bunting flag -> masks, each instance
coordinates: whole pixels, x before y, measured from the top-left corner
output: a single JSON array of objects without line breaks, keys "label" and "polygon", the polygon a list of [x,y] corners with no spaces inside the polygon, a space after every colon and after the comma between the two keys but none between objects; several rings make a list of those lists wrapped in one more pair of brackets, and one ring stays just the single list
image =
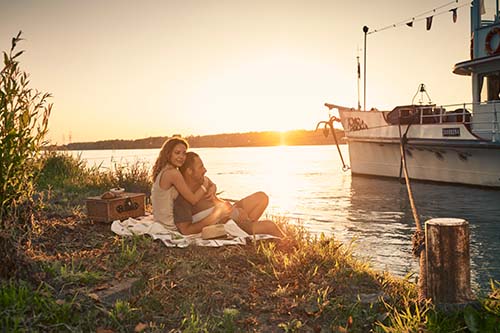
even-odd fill
[{"label": "bunting flag", "polygon": [[431,29],[433,16],[430,16],[426,18],[426,30],[429,31]]},{"label": "bunting flag", "polygon": [[456,23],[457,19],[457,8],[453,8],[455,9],[451,9],[450,12],[452,12],[452,15],[453,23]]},{"label": "bunting flag", "polygon": [[[457,12],[459,8],[470,7],[471,3],[471,0],[451,0],[451,1],[443,5],[427,11],[415,16],[409,18],[405,20],[380,28],[371,30],[366,33],[371,34],[380,32],[384,31],[388,29],[399,27],[405,25],[410,28],[414,26],[415,23],[421,21],[426,20],[426,30],[430,30],[432,26],[433,18],[436,16],[447,14],[451,12],[453,21],[455,24],[458,18]],[[480,3],[480,7],[481,14],[485,14],[484,0],[472,0]]]}]

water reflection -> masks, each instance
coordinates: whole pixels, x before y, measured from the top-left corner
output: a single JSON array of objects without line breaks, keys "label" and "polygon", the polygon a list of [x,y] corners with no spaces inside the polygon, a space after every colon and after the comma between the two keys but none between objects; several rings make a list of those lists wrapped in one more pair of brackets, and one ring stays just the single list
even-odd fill
[{"label": "water reflection", "polygon": [[[395,180],[370,178],[354,176],[351,181],[352,191],[347,227],[348,232],[359,239],[360,247],[367,253],[373,253],[372,258],[376,266],[384,265],[392,272],[403,275],[409,272],[418,272],[418,264],[411,254],[411,236],[415,230],[415,226],[405,186]],[[473,287],[477,289],[479,285],[485,286],[491,278],[500,279],[500,264],[495,255],[500,252],[499,229],[497,218],[500,214],[500,208],[498,204],[500,197],[500,191],[466,187],[412,182],[412,188],[419,215],[422,223],[429,219],[439,217],[455,217],[467,219],[470,224],[470,242],[472,278]]]},{"label": "water reflection", "polygon": [[352,177],[351,184],[350,207],[348,211],[345,229],[348,235],[354,236],[357,240],[360,254],[369,258],[376,268],[388,270],[402,276],[410,272],[418,272],[418,262],[411,257],[411,236],[415,228],[413,224],[404,186],[393,180],[359,177]]}]

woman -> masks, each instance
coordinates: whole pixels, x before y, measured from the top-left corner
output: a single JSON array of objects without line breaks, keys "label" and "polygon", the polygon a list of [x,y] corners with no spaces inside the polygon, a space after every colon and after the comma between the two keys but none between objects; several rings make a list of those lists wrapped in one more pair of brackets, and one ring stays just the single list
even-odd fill
[{"label": "woman", "polygon": [[170,227],[175,227],[173,216],[173,203],[179,193],[188,201],[194,205],[207,193],[208,182],[207,181],[194,193],[190,190],[178,168],[182,166],[186,158],[186,151],[188,148],[188,143],[184,139],[175,137],[168,140],[164,143],[152,170],[152,177],[153,183],[151,195],[154,220]]}]

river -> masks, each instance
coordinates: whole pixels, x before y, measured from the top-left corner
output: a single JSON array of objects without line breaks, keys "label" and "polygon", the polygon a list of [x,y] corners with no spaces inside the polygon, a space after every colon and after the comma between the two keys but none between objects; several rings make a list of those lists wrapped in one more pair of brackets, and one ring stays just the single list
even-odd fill
[{"label": "river", "polygon": [[[405,186],[396,180],[351,176],[350,171],[344,172],[335,146],[294,146],[215,148],[200,148],[192,149],[199,154],[208,170],[207,175],[216,183],[223,198],[238,199],[261,189],[269,195],[270,201],[266,214],[288,217],[290,223],[299,223],[315,234],[323,233],[353,246],[354,254],[368,260],[375,269],[386,270],[399,276],[418,272],[418,262],[411,255],[411,237],[415,228]],[[412,186],[418,211],[422,221],[437,217],[457,217],[469,220],[471,235],[471,253],[472,285],[474,290],[488,289],[490,279],[500,280],[500,190],[414,182]],[[104,169],[114,165],[139,162],[152,165],[157,156],[159,149],[139,150],[100,150],[71,152],[85,159],[89,166],[99,165]],[[348,150],[345,144],[341,149],[344,159],[348,160]]]}]

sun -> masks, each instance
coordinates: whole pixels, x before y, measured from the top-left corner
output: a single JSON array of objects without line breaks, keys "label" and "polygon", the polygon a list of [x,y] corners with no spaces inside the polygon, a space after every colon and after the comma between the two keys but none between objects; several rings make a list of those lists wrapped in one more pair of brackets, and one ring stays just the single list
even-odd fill
[{"label": "sun", "polygon": [[280,143],[279,145],[282,146],[287,146],[286,137],[286,131],[284,130],[280,131],[279,130]]}]

